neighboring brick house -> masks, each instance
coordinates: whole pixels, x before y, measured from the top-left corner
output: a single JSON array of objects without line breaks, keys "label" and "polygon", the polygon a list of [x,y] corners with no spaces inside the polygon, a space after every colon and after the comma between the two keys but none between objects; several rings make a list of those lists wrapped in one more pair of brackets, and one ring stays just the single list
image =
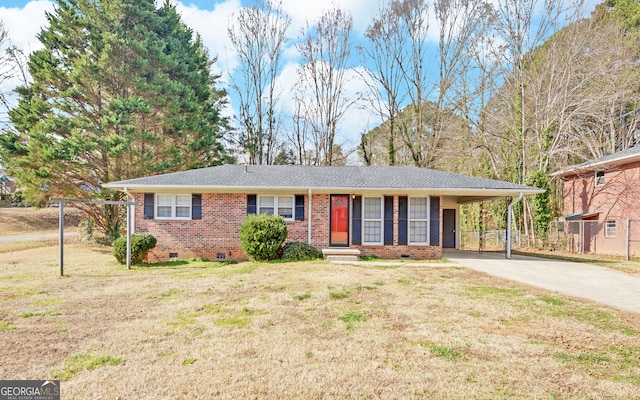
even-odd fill
[{"label": "neighboring brick house", "polygon": [[477,178],[414,167],[332,167],[225,165],[110,183],[103,186],[127,193],[136,201],[133,232],[153,234],[159,240],[150,259],[165,260],[171,257],[246,260],[239,243],[239,228],[248,213],[265,213],[281,215],[287,221],[288,233],[287,242],[298,241],[307,242],[319,249],[348,249],[358,254],[391,258],[408,257],[418,259],[441,258],[443,248],[459,248],[459,212],[461,203],[538,193],[539,189],[492,180]]},{"label": "neighboring brick house", "polygon": [[[585,221],[578,224],[566,223],[567,229],[572,229],[584,239],[578,241],[580,248],[575,251],[623,255],[630,250],[628,246],[636,242],[640,249],[640,145],[607,156],[569,167],[551,174],[563,181],[564,215],[560,220],[569,221]],[[637,224],[638,232],[634,234],[634,228]]]},{"label": "neighboring brick house", "polygon": [[6,176],[3,170],[0,170],[0,206],[7,206],[12,203],[13,197],[15,190],[15,186],[13,180]]}]

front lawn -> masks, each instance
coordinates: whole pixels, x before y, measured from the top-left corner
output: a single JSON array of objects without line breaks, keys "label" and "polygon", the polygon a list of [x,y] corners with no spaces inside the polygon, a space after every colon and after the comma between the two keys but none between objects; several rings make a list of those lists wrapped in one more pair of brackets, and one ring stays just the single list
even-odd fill
[{"label": "front lawn", "polygon": [[335,265],[323,261],[294,263],[219,263],[189,260],[127,269],[116,262],[108,248],[73,245],[65,246],[65,277],[58,277],[57,246],[3,253],[0,264],[0,375],[4,379],[61,379],[62,399],[175,399],[250,398],[269,399],[484,398],[637,398],[640,394],[640,316],[496,278],[462,268],[408,264],[392,268],[369,265]]}]

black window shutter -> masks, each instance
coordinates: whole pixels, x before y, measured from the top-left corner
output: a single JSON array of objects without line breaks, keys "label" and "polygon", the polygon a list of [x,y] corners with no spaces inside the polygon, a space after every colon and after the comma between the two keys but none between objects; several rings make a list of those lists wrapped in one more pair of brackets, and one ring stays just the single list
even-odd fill
[{"label": "black window shutter", "polygon": [[193,194],[192,197],[192,219],[202,219],[202,195],[200,194]]},{"label": "black window shutter", "polygon": [[400,196],[398,199],[398,212],[399,216],[398,223],[398,245],[407,245],[408,243],[408,196]]},{"label": "black window shutter", "polygon": [[384,245],[393,245],[393,203],[394,199],[393,196],[384,196]]},{"label": "black window shutter", "polygon": [[353,208],[352,215],[352,244],[361,244],[362,216],[362,196],[354,196],[352,203]]},{"label": "black window shutter", "polygon": [[153,219],[154,217],[154,193],[144,193],[144,219]]},{"label": "black window shutter", "polygon": [[302,221],[304,221],[304,216],[305,212],[304,207],[304,200],[305,196],[303,195],[295,195],[295,220]]},{"label": "black window shutter", "polygon": [[253,194],[255,195],[247,195],[247,214],[256,214],[257,212],[257,195]]},{"label": "black window shutter", "polygon": [[440,241],[440,237],[439,233],[440,227],[440,197],[432,196],[430,199],[430,245],[439,245]]}]

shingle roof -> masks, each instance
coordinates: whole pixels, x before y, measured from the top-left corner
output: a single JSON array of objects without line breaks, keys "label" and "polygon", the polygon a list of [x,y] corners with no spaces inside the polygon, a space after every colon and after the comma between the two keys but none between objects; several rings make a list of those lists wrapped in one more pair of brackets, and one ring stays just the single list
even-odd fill
[{"label": "shingle roof", "polygon": [[167,187],[174,188],[197,188],[220,189],[228,188],[243,189],[365,189],[478,189],[518,191],[538,192],[538,189],[505,182],[415,167],[325,166],[296,166],[286,165],[276,166],[236,165],[219,166],[140,178],[110,183],[103,186],[122,190],[126,187],[139,189]]},{"label": "shingle roof", "polygon": [[595,169],[596,167],[608,165],[617,165],[633,161],[636,159],[640,159],[640,145],[624,150],[596,159],[587,161],[583,163],[571,166],[555,172],[551,176],[562,176],[570,174],[576,171],[585,171]]}]

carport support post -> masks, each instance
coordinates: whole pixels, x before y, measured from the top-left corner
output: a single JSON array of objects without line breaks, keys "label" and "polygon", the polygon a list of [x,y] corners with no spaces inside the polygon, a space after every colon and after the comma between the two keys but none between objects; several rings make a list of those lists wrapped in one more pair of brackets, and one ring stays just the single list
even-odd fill
[{"label": "carport support post", "polygon": [[64,275],[64,199],[60,199],[59,202],[59,258],[60,276],[63,277]]},{"label": "carport support post", "polygon": [[512,218],[512,211],[515,204],[520,201],[523,197],[523,192],[520,192],[518,198],[513,201],[508,205],[507,218],[507,241],[506,258],[511,260],[512,256],[511,254],[511,250],[512,242],[511,244]]},{"label": "carport support post", "polygon": [[127,232],[126,255],[126,263],[127,269],[130,269],[131,263],[131,215],[130,210],[132,206],[128,204],[126,206],[126,222]]}]

